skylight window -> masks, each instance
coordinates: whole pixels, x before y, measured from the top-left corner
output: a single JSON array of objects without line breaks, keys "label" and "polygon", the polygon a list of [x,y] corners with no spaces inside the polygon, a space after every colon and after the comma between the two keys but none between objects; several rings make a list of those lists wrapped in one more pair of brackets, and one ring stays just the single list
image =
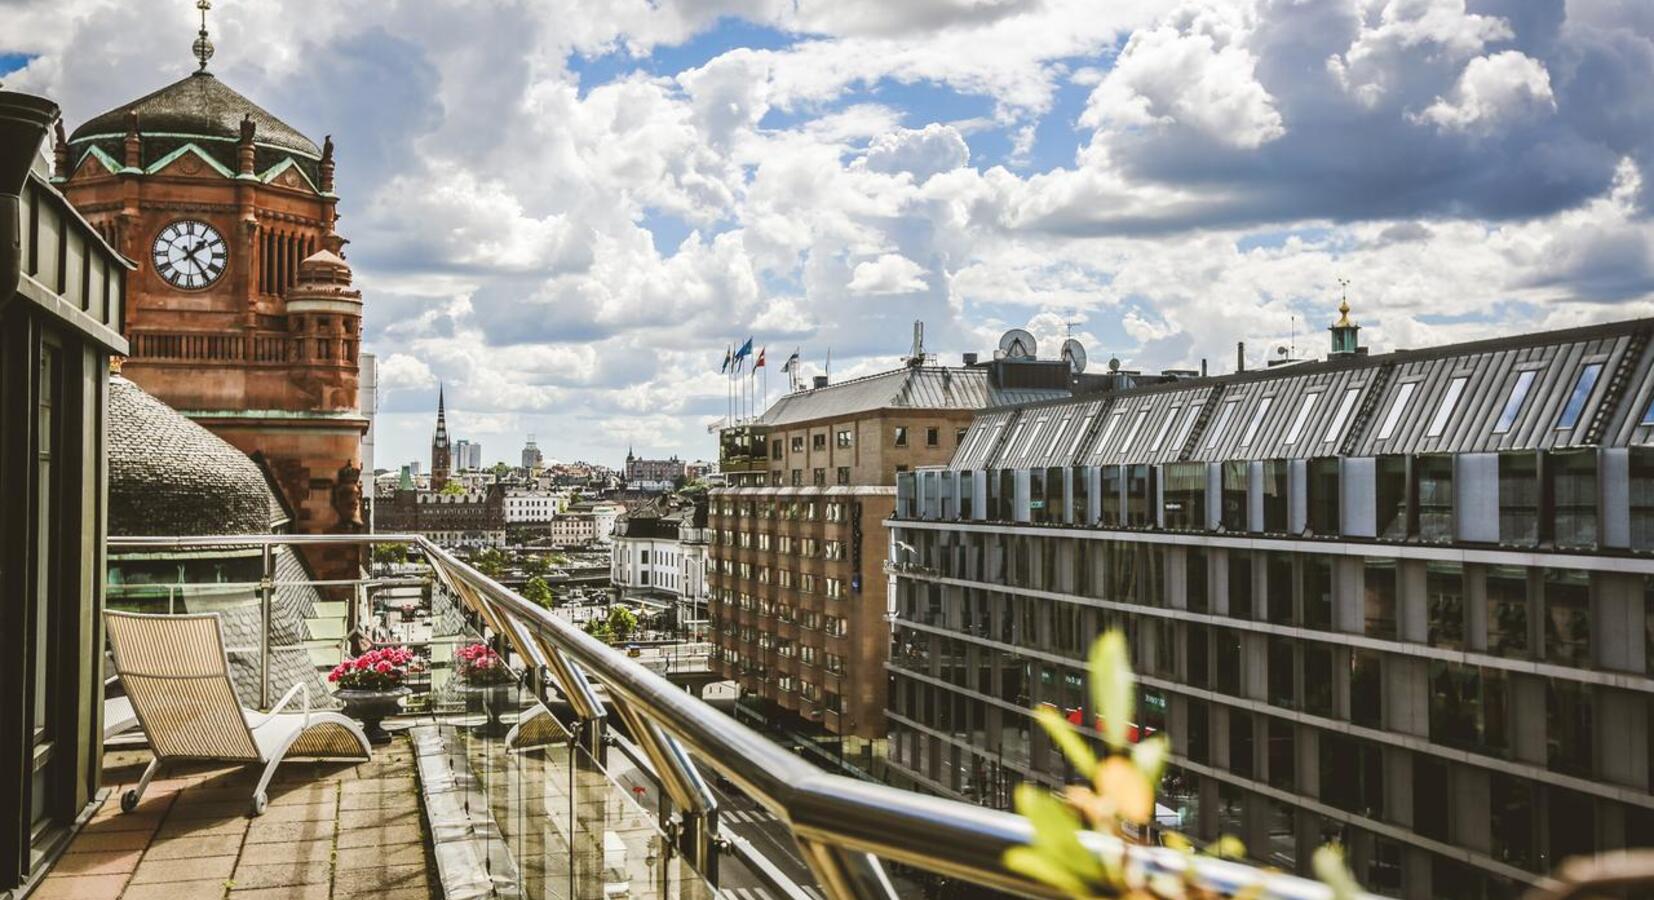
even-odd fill
[{"label": "skylight window", "polygon": [[1506,434],[1513,426],[1521,410],[1526,397],[1537,374],[1534,369],[1519,373],[1493,430],[1495,434]]},{"label": "skylight window", "polygon": [[1166,437],[1174,423],[1182,406],[1172,406],[1148,449],[1155,452],[1160,449]]},{"label": "skylight window", "polygon": [[1641,419],[1639,425],[1646,426],[1654,425],[1654,398],[1651,398],[1650,402]]},{"label": "skylight window", "polygon": [[1068,455],[1072,457],[1077,450],[1080,443],[1091,427],[1095,417],[1093,414],[1088,414],[1083,418],[1079,429],[1075,432],[1073,440],[1068,451]]},{"label": "skylight window", "polygon": [[1020,446],[1020,439],[1026,425],[1024,421],[1019,421],[1013,430],[1010,438],[1004,447],[1003,456],[1008,460],[1014,456],[1017,448]]},{"label": "skylight window", "polygon": [[1098,442],[1097,446],[1098,452],[1106,447],[1123,416],[1123,412],[1117,412],[1111,415]]},{"label": "skylight window", "polygon": [[1338,409],[1322,443],[1329,443],[1335,441],[1340,435],[1353,409],[1359,394],[1360,388],[1352,388],[1346,390],[1342,398]]},{"label": "skylight window", "polygon": [[1175,446],[1180,448],[1188,439],[1202,405],[1196,404],[1190,406],[1185,414],[1184,421],[1179,430]]},{"label": "skylight window", "polygon": [[[1293,445],[1301,435],[1316,404],[1320,395],[1317,391],[1316,393],[1310,393],[1303,397],[1293,423],[1283,441],[1287,445]],[[1348,393],[1353,396],[1356,392],[1352,390]]]},{"label": "skylight window", "polygon": [[1213,428],[1205,445],[1206,449],[1213,449],[1217,444],[1239,404],[1239,400],[1232,400],[1225,403],[1219,415],[1218,421]]},{"label": "skylight window", "polygon": [[1261,424],[1272,405],[1273,397],[1264,397],[1260,402],[1251,419],[1240,445],[1242,447],[1249,447],[1254,439]]},{"label": "skylight window", "polygon": [[1418,382],[1408,382],[1399,386],[1398,392],[1385,418],[1377,435],[1377,440],[1387,440],[1392,437],[1399,423],[1403,413],[1417,387]]},{"label": "skylight window", "polygon": [[1134,419],[1130,430],[1123,440],[1120,450],[1123,453],[1130,449],[1144,422],[1148,413],[1147,407],[1139,411],[1137,415]]},{"label": "skylight window", "polygon": [[1071,417],[1064,417],[1052,434],[1050,442],[1045,452],[1047,457],[1054,454],[1064,431],[1071,422]]},{"label": "skylight window", "polygon": [[1565,406],[1562,411],[1557,428],[1562,429],[1572,428],[1576,425],[1593,390],[1603,367],[1602,363],[1590,363],[1583,368]]},{"label": "skylight window", "polygon": [[1046,427],[1047,421],[1044,417],[1037,421],[1032,429],[1028,431],[1028,436],[1020,447],[1017,452],[1017,457],[1026,457],[1029,453],[1031,449],[1037,445],[1039,437]]},{"label": "skylight window", "polygon": [[1454,411],[1467,381],[1467,376],[1459,376],[1453,378],[1440,404],[1427,429],[1426,436],[1432,438],[1440,437],[1444,431],[1450,417]]}]

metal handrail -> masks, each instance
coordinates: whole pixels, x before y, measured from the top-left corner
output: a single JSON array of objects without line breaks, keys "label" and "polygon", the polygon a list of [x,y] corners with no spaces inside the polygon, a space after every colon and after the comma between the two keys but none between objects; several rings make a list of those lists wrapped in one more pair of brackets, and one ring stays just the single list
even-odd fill
[{"label": "metal handrail", "polygon": [[[693,696],[615,649],[525,599],[420,535],[377,534],[373,535],[276,535],[110,538],[110,548],[401,543],[416,546],[444,578],[458,582],[461,596],[473,591],[509,619],[507,627],[524,631],[551,657],[547,668],[573,670],[573,679],[556,678],[576,710],[592,701],[581,689],[582,673],[605,685],[611,701],[625,705],[625,717],[655,726],[653,736],[692,751],[701,764],[712,767],[788,825],[824,888],[836,900],[895,896],[878,861],[889,860],[952,878],[1028,896],[1055,897],[1057,892],[1002,867],[1003,851],[1029,842],[1034,832],[1027,820],[1018,815],[827,773]],[[1331,898],[1331,890],[1323,884],[1216,858],[1194,856],[1167,848],[1126,845],[1123,852],[1149,872],[1183,873],[1193,866],[1195,881],[1228,896],[1261,886],[1266,896],[1304,900]],[[1084,838],[1094,850],[1120,850],[1117,839],[1090,833]],[[664,751],[691,770],[691,779],[699,782],[690,760],[668,746]],[[515,642],[522,634],[502,636]]]}]

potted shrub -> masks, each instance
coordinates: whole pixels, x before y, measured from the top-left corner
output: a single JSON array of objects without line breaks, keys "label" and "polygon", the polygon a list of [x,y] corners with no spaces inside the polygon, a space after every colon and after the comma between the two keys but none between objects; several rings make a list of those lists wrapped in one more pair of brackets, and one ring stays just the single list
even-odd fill
[{"label": "potted shrub", "polygon": [[383,647],[343,661],[328,674],[328,681],[337,686],[334,696],[344,704],[346,714],[361,721],[370,743],[381,744],[389,742],[390,736],[381,725],[383,719],[398,712],[402,698],[411,692],[404,682],[410,669],[416,665],[416,656],[404,647]]},{"label": "potted shrub", "polygon": [[479,730],[483,735],[502,736],[509,730],[501,719],[502,712],[513,703],[516,684],[516,675],[501,656],[485,643],[475,643],[460,648],[455,655],[456,688],[465,698],[468,712],[486,714],[486,721]]}]

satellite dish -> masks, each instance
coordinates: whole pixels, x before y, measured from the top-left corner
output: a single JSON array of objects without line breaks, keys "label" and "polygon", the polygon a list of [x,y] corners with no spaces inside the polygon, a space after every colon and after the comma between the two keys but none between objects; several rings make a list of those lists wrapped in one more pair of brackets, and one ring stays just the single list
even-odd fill
[{"label": "satellite dish", "polygon": [[1014,328],[1005,333],[999,341],[999,348],[1006,357],[1031,359],[1035,357],[1037,345],[1034,336],[1024,329]]},{"label": "satellite dish", "polygon": [[1087,354],[1082,344],[1077,339],[1067,338],[1062,346],[1061,352],[1062,358],[1070,364],[1072,370],[1075,374],[1084,373],[1087,363]]},{"label": "satellite dish", "polygon": [[1288,346],[1277,346],[1275,351],[1278,356],[1286,357],[1289,352]]},{"label": "satellite dish", "polygon": [[1121,361],[1116,357],[1111,357],[1108,362],[1109,372],[1118,372],[1121,366]]}]

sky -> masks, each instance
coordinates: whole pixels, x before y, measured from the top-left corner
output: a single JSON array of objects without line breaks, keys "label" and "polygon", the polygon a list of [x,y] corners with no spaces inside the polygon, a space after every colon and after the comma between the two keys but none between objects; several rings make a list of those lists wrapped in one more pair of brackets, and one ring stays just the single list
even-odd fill
[{"label": "sky", "polygon": [[[711,458],[728,385],[718,368],[731,341],[768,348],[770,398],[784,389],[778,364],[797,349],[806,379],[831,363],[833,380],[889,369],[908,353],[915,319],[943,362],[990,350],[1008,327],[1029,328],[1048,358],[1072,334],[1096,361],[1118,356],[1128,368],[1233,368],[1240,340],[1254,366],[1283,346],[1324,354],[1343,279],[1363,340],[1374,352],[1654,314],[1654,5],[1643,0],[902,0],[375,0],[217,0],[211,15],[217,77],[312,137],[334,136],[345,249],[366,299],[366,348],[380,358],[379,467],[427,457],[438,384],[445,386],[451,435],[483,442],[486,460],[516,460],[528,432],[549,458],[618,464],[626,453]],[[0,0],[0,82],[57,99],[70,126],[187,74],[197,13],[191,0]]]}]

